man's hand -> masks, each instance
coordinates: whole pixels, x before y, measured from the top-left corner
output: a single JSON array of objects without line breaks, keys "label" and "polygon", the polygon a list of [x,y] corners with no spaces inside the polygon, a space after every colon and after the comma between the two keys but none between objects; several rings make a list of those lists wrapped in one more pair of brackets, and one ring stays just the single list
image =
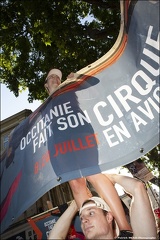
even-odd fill
[{"label": "man's hand", "polygon": [[66,77],[69,78],[74,78],[74,73],[72,72]]}]

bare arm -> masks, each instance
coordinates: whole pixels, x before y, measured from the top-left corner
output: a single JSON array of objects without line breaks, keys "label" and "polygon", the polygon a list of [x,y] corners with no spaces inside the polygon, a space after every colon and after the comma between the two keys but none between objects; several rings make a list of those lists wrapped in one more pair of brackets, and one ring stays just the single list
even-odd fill
[{"label": "bare arm", "polygon": [[150,239],[148,238],[156,239],[157,234],[156,231],[156,224],[150,201],[144,185],[143,183],[134,178],[117,174],[108,174],[106,175],[114,184],[117,183],[123,187],[125,191],[132,195],[132,199],[130,213],[131,226],[132,226],[134,237],[137,238],[144,237],[142,238]]},{"label": "bare arm", "polygon": [[68,208],[66,210],[61,216],[56,223],[53,228],[50,232],[48,239],[52,240],[55,239],[65,239],[67,235],[73,218],[77,212],[77,206],[75,202],[76,201],[72,201],[72,202]]},{"label": "bare arm", "polygon": [[101,174],[97,174],[85,177],[90,181],[90,182],[93,186],[99,195],[99,196],[103,198],[110,207],[111,210],[114,217],[115,218],[120,230],[131,230],[131,227],[126,218],[125,213],[123,208],[119,197],[115,188],[112,183],[106,176],[106,175],[99,173]]}]

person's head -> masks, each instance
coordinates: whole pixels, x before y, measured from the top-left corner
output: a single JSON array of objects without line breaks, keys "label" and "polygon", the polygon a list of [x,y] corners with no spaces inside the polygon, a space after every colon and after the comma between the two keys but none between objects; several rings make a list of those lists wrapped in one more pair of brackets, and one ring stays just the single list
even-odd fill
[{"label": "person's head", "polygon": [[55,91],[60,84],[61,83],[62,73],[59,69],[51,69],[48,74],[45,81],[44,86],[50,96],[53,92],[54,91]]},{"label": "person's head", "polygon": [[106,238],[113,239],[116,235],[116,226],[117,228],[115,221],[111,212],[108,206],[104,200],[98,197],[92,197],[84,202],[81,207],[79,212],[81,223],[81,227],[86,239],[108,239]]}]

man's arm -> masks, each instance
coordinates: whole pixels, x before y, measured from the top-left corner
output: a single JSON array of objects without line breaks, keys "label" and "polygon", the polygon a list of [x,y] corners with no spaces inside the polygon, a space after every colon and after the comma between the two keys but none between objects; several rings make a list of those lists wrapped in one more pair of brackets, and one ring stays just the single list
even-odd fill
[{"label": "man's arm", "polygon": [[48,239],[52,240],[55,239],[65,239],[67,235],[73,218],[77,212],[78,211],[77,206],[74,200],[73,200],[69,207],[66,210],[61,216],[56,223],[53,228],[50,232]]},{"label": "man's arm", "polygon": [[155,218],[153,212],[149,198],[145,188],[144,184],[138,180],[134,178],[117,174],[106,174],[106,175],[112,182],[114,184],[116,183],[122,186],[126,192],[132,195],[132,199],[130,211],[130,218],[131,224],[133,231],[133,237],[138,238],[142,237],[148,239],[153,238],[151,239],[156,239],[157,234]]}]

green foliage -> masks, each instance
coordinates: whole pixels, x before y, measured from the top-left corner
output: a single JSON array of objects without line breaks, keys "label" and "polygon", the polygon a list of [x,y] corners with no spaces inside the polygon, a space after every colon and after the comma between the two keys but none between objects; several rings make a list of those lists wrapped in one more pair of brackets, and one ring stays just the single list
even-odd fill
[{"label": "green foliage", "polygon": [[75,72],[97,60],[107,52],[112,46],[116,40],[120,29],[120,13],[119,1],[91,1],[69,0],[61,1],[43,0],[1,0],[1,35],[3,36],[1,44],[1,51],[2,55],[1,62],[1,79],[17,97],[21,89],[29,88],[29,102],[35,99],[44,100],[46,96],[43,85],[46,74],[52,67],[60,68],[63,73],[63,79],[65,80],[67,75],[72,71]]}]

